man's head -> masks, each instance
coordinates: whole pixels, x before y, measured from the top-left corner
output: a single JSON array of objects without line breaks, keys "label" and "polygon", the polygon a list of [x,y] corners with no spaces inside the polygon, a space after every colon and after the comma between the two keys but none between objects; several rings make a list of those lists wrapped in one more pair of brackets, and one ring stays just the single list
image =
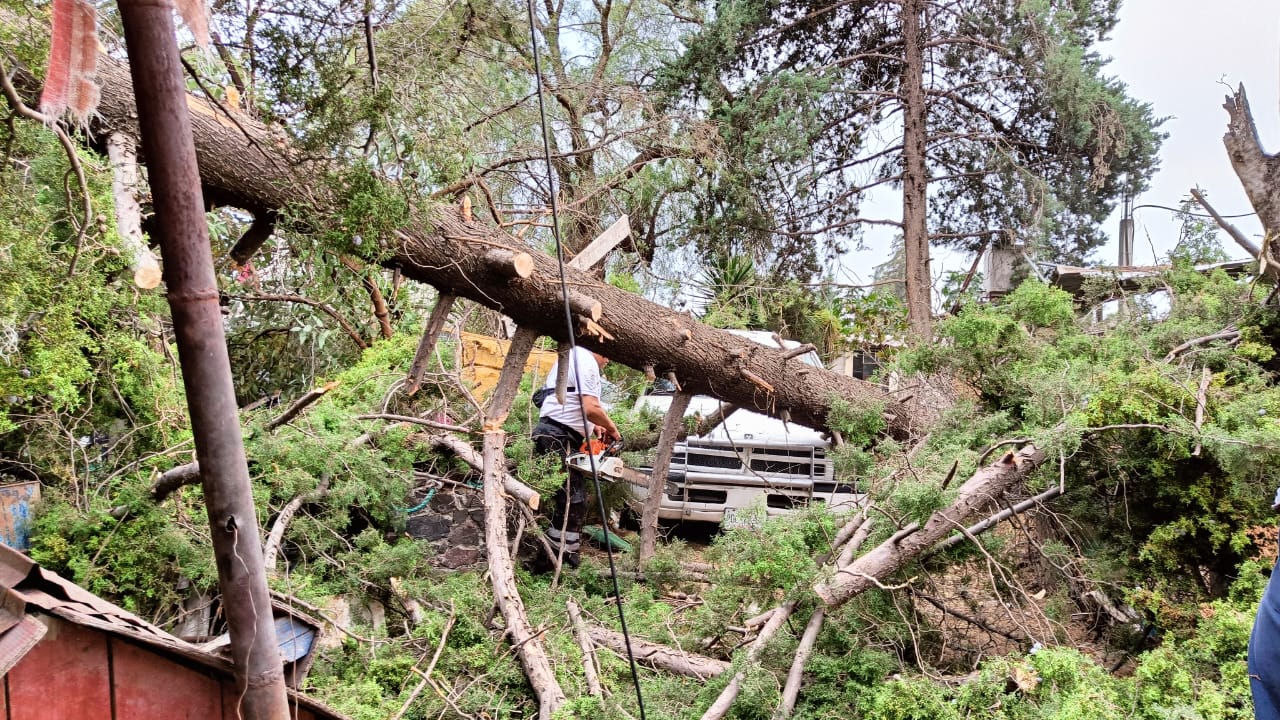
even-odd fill
[{"label": "man's head", "polygon": [[604,368],[609,361],[609,359],[603,355],[597,352],[592,351],[592,354],[598,365],[601,370]]}]

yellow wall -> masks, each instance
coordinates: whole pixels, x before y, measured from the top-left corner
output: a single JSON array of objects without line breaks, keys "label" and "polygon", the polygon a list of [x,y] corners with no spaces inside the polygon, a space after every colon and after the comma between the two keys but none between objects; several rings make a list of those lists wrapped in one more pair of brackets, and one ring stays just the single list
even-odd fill
[{"label": "yellow wall", "polygon": [[[483,400],[492,392],[497,383],[510,342],[474,333],[462,332],[461,337],[462,343],[459,363],[462,379],[472,387],[477,399]],[[542,383],[555,363],[557,356],[554,351],[535,349],[531,353],[525,365],[525,373],[535,372],[535,383]]]}]

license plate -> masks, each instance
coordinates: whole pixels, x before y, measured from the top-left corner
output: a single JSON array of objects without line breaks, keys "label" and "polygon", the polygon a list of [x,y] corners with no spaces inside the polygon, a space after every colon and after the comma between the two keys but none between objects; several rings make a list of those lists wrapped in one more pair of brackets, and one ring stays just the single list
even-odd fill
[{"label": "license plate", "polygon": [[751,529],[755,530],[762,529],[764,522],[763,513],[751,511],[739,514],[737,508],[725,508],[721,525],[725,529]]}]

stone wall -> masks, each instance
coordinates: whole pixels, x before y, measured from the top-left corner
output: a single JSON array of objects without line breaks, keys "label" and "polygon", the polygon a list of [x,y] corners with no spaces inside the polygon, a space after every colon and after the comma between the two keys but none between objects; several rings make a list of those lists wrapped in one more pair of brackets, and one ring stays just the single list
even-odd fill
[{"label": "stone wall", "polygon": [[[433,548],[432,564],[443,569],[467,569],[484,565],[486,561],[484,545],[484,511],[481,492],[477,489],[455,488],[439,488],[433,494],[427,507],[414,513],[407,520],[406,531],[413,537],[427,541]],[[425,491],[414,502],[420,502],[426,495]]]}]

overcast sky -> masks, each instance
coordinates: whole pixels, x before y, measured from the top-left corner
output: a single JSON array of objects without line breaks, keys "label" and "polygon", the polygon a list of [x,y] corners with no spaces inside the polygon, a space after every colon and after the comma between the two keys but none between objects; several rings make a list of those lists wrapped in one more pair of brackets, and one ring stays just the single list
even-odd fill
[{"label": "overcast sky", "polygon": [[[1193,185],[1200,185],[1218,210],[1226,215],[1252,211],[1228,161],[1221,140],[1228,118],[1221,106],[1230,86],[1245,84],[1264,145],[1270,152],[1280,148],[1280,0],[1124,0],[1118,25],[1110,41],[1097,49],[1113,59],[1107,72],[1128,84],[1132,97],[1152,103],[1156,116],[1169,117],[1162,129],[1169,134],[1161,150],[1161,166],[1149,189],[1135,203],[1175,206]],[[1145,264],[1165,258],[1177,239],[1178,224],[1168,211],[1145,207],[1136,211],[1135,263]],[[872,267],[886,258],[888,237],[868,232],[868,249],[845,256],[842,281],[869,281]],[[935,249],[933,274],[937,277],[945,270],[967,270],[971,258]],[[1114,265],[1117,255],[1118,213],[1106,224],[1113,241],[1095,252],[1093,262]],[[879,198],[862,209],[868,217],[891,217],[901,213],[899,198]],[[1249,236],[1261,236],[1260,225],[1251,217],[1232,220]],[[1243,254],[1224,234],[1224,247],[1233,258]]]},{"label": "overcast sky", "polygon": [[[1173,206],[1196,184],[1204,189],[1217,210],[1224,214],[1252,212],[1245,195],[1232,170],[1221,140],[1226,128],[1227,115],[1221,106],[1229,88],[1244,83],[1265,146],[1270,152],[1280,147],[1280,2],[1272,0],[1125,0],[1117,29],[1101,52],[1114,58],[1109,70],[1130,86],[1132,96],[1153,103],[1157,115],[1170,117],[1162,127],[1169,135],[1161,151],[1161,167],[1150,189],[1135,202]],[[1166,210],[1140,208],[1136,213],[1135,262],[1146,263],[1165,254],[1175,243],[1178,225]],[[1261,236],[1261,227],[1253,217],[1232,220],[1249,236]],[[1096,259],[1113,264],[1118,254],[1114,242],[1098,251]],[[1233,257],[1242,256],[1242,251],[1224,236],[1224,246]],[[1114,219],[1109,229],[1114,239],[1119,220]]]}]

